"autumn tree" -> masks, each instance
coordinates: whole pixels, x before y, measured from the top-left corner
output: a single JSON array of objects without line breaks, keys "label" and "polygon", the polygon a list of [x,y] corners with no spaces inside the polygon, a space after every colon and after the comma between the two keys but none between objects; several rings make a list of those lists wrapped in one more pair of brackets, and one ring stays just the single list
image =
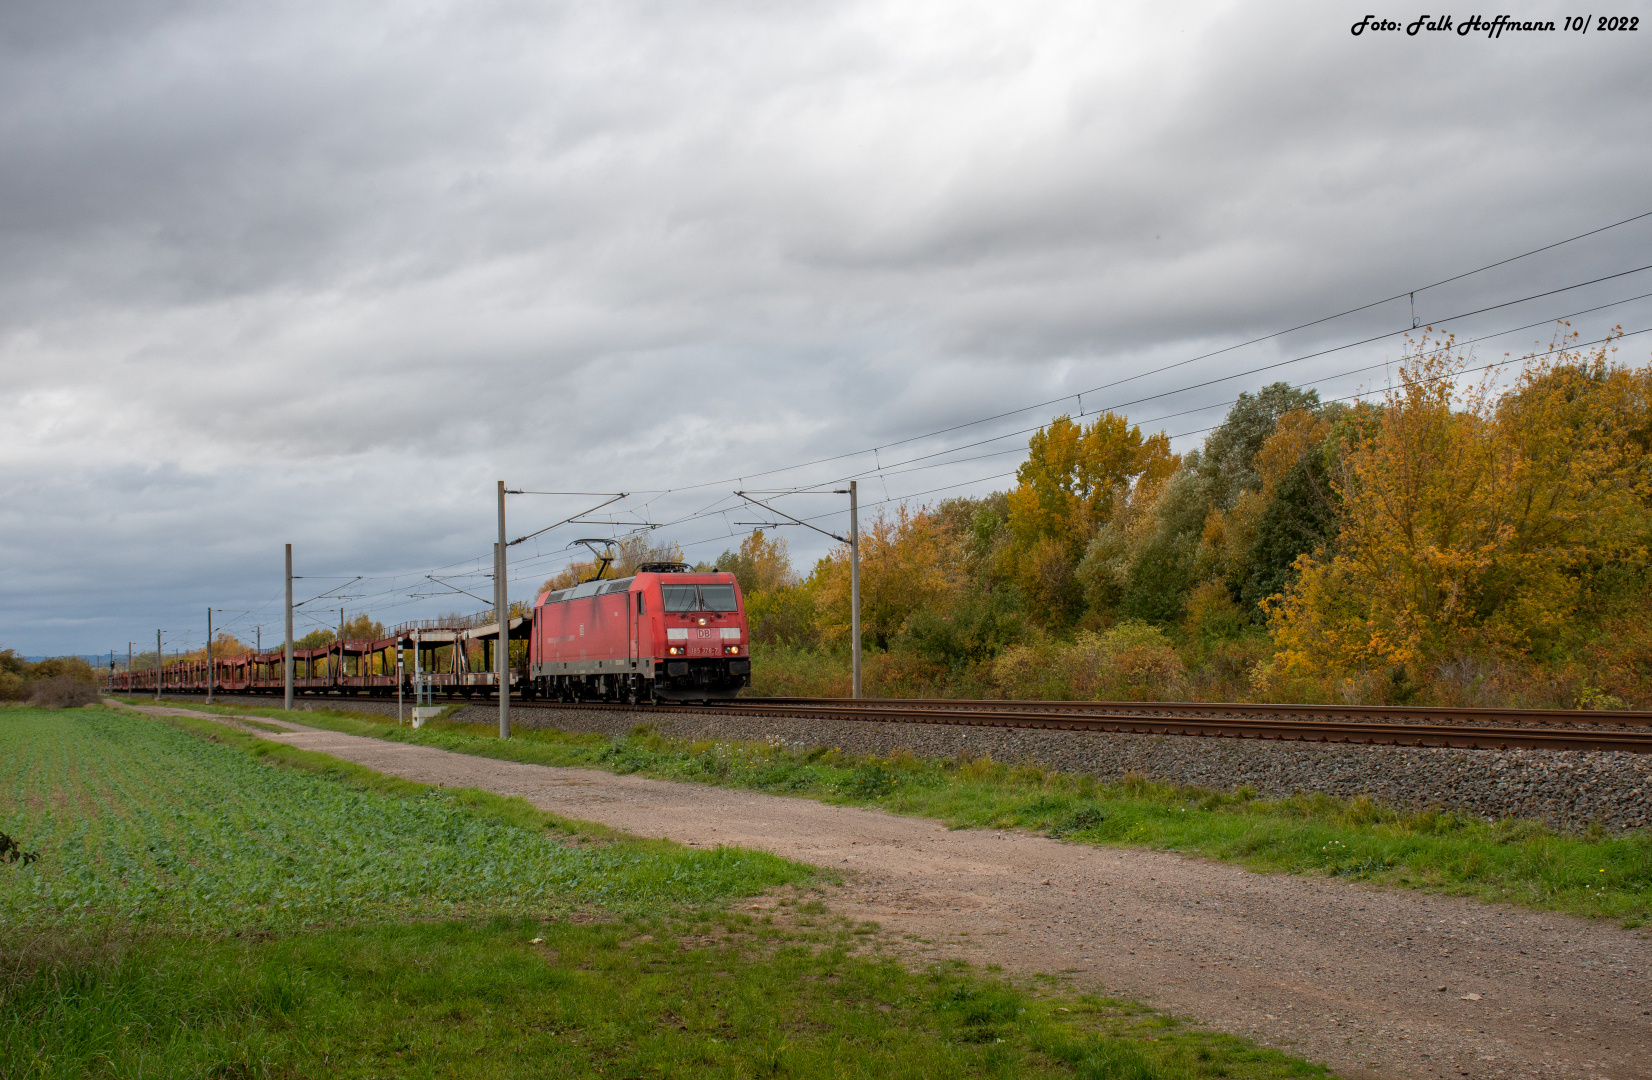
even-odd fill
[{"label": "autumn tree", "polygon": [[[914,614],[922,610],[945,611],[961,586],[959,550],[955,538],[943,528],[938,518],[926,509],[910,511],[902,505],[892,517],[880,511],[859,538],[862,633],[878,648],[886,650]],[[827,639],[846,640],[850,631],[850,596],[849,553],[846,545],[837,547],[817,564],[813,577],[818,591],[822,629]]]},{"label": "autumn tree", "polygon": [[791,563],[788,544],[785,538],[777,535],[771,538],[759,528],[747,535],[736,550],[723,552],[712,566],[716,571],[733,573],[739,583],[743,594],[749,596],[785,588],[798,582]]},{"label": "autumn tree", "polygon": [[944,592],[945,604],[921,608],[906,619],[898,646],[910,648],[926,661],[946,669],[958,669],[996,656],[1003,648],[1021,641],[1029,634],[1024,595],[1013,579],[1012,551],[1016,542],[1008,526],[1008,497],[1003,491],[979,497],[956,497],[944,501],[931,512],[941,549],[952,554],[946,567],[953,584]]},{"label": "autumn tree", "polygon": [[618,578],[634,576],[641,566],[650,563],[680,562],[683,558],[682,550],[675,541],[660,541],[650,532],[642,532],[623,537],[616,541],[616,558],[605,576]]},{"label": "autumn tree", "polygon": [[1117,515],[1119,509],[1137,487],[1154,487],[1175,471],[1178,461],[1164,432],[1143,439],[1139,428],[1110,412],[1098,415],[1088,427],[1063,415],[1030,438],[1028,458],[1017,471],[1017,486],[1007,494],[1007,526],[1014,543],[1000,556],[1013,561],[1013,575],[1030,609],[1042,621],[1060,625],[1071,621],[1081,608],[1085,595],[1077,569],[1091,539]]},{"label": "autumn tree", "polygon": [[[254,651],[252,647],[238,639],[232,632],[219,632],[214,639],[212,649],[212,658],[221,660],[242,656]],[[207,657],[206,648],[202,648],[180,654],[177,659],[181,661],[205,661]]]},{"label": "autumn tree", "polygon": [[1270,623],[1280,650],[1273,671],[1283,675],[1414,665],[1462,652],[1529,654],[1555,642],[1588,594],[1593,568],[1644,565],[1652,523],[1645,442],[1652,388],[1652,367],[1630,370],[1609,364],[1604,346],[1590,357],[1563,351],[1554,361],[1527,360],[1514,388],[1499,395],[1488,381],[1459,392],[1466,356],[1448,340],[1431,347],[1425,339],[1411,351],[1380,408],[1370,410],[1332,478],[1341,500],[1341,531],[1334,553],[1300,558],[1301,577],[1273,608]]},{"label": "autumn tree", "polygon": [[1304,554],[1320,554],[1336,537],[1340,527],[1339,500],[1329,477],[1335,461],[1324,442],[1305,450],[1274,483],[1265,488],[1266,502],[1255,522],[1236,577],[1244,613],[1251,618],[1261,615],[1263,601],[1281,594],[1295,580],[1297,559]]},{"label": "autumn tree", "polygon": [[1120,588],[1118,612],[1126,618],[1166,624],[1181,619],[1185,596],[1194,582],[1193,569],[1202,524],[1211,506],[1211,481],[1195,469],[1181,469],[1162,485],[1147,512],[1136,515],[1126,528],[1132,549]]},{"label": "autumn tree", "polygon": [[1209,493],[1215,506],[1220,509],[1231,508],[1244,492],[1256,492],[1263,486],[1266,463],[1261,457],[1264,445],[1278,430],[1281,420],[1289,414],[1312,417],[1320,411],[1317,391],[1297,389],[1284,382],[1274,382],[1254,394],[1240,393],[1220,426],[1207,437],[1194,468],[1207,480]]},{"label": "autumn tree", "polygon": [[1098,415],[1088,427],[1064,415],[1030,437],[1028,457],[1017,470],[1017,486],[1008,493],[1008,525],[1022,548],[1029,551],[1043,538],[1055,539],[1076,557],[1098,525],[1112,519],[1116,505],[1127,495],[1132,484],[1144,476],[1150,482],[1171,474],[1177,459],[1170,453],[1168,436],[1162,432],[1144,439],[1138,426],[1129,426],[1126,419],[1108,412]]},{"label": "autumn tree", "polygon": [[343,637],[347,640],[377,640],[386,637],[386,630],[383,623],[374,619],[368,614],[363,612],[353,619],[346,622],[343,627]]},{"label": "autumn tree", "polygon": [[[1336,529],[1323,445],[1345,407],[1291,409],[1271,421],[1272,429],[1252,452],[1233,450],[1240,440],[1229,440],[1228,465],[1209,469],[1205,458],[1199,471],[1210,481],[1211,509],[1203,524],[1194,564],[1194,577],[1225,581],[1233,595],[1241,598],[1248,613],[1260,619],[1259,601],[1278,592],[1293,578],[1296,555],[1318,549]],[[1252,416],[1246,425],[1251,434],[1259,433],[1265,421]],[[1284,399],[1283,393],[1272,395],[1276,402]]]},{"label": "autumn tree", "polygon": [[816,580],[801,581],[792,564],[788,544],[784,537],[756,530],[744,537],[738,549],[724,551],[706,570],[733,573],[739,583],[753,642],[762,645],[810,645],[818,643]]}]

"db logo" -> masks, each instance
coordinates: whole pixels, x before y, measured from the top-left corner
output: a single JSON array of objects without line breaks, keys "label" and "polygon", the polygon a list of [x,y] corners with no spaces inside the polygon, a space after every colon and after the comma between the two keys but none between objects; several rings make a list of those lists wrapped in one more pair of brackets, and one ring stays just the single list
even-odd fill
[{"label": "db logo", "polygon": [[701,639],[710,639],[717,636],[719,631],[712,629],[699,629],[696,636]]}]

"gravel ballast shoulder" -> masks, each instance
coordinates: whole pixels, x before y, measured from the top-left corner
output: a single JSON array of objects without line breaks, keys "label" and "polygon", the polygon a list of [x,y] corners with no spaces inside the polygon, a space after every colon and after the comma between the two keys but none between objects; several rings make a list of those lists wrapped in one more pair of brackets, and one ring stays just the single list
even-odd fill
[{"label": "gravel ballast shoulder", "polygon": [[[791,748],[834,747],[848,753],[887,756],[905,749],[920,757],[953,757],[961,752],[1009,763],[1032,762],[1050,769],[1112,781],[1130,772],[1161,781],[1229,792],[1246,784],[1269,798],[1304,792],[1346,797],[1364,794],[1385,805],[1410,809],[1440,807],[1490,818],[1516,817],[1540,820],[1559,829],[1578,830],[1593,822],[1618,831],[1649,825],[1648,791],[1652,791],[1652,754],[1393,747],[884,722],[752,717],[686,710],[673,713],[521,708],[512,711],[513,724],[621,736],[642,722],[669,736],[693,739],[742,740],[780,739]],[[490,722],[497,711],[472,706],[454,719]]]}]

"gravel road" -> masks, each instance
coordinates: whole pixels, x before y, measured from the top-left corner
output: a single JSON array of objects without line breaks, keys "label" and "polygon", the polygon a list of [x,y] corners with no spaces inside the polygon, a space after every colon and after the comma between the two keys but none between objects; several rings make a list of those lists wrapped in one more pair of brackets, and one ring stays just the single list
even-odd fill
[{"label": "gravel road", "polygon": [[1259,874],[1174,853],[1094,847],[1009,831],[949,831],[932,821],[756,793],[585,770],[517,764],[289,725],[293,733],[266,736],[420,782],[475,786],[522,797],[550,811],[692,845],[734,844],[755,847],[843,872],[846,882],[829,901],[842,914],[875,921],[918,961],[958,957],[1023,973],[1068,971],[1076,984],[1129,995],[1329,1065],[1346,1077],[1652,1077],[1652,935],[1597,922],[1414,892],[1384,891],[1333,880]]}]

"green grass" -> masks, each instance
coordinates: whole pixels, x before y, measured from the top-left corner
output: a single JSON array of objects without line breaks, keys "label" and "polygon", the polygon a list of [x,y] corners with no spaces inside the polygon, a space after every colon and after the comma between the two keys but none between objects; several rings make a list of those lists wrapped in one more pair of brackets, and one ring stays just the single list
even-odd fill
[{"label": "green grass", "polygon": [[238,722],[243,726],[270,733],[281,733],[288,730],[280,725],[247,718],[243,718]]},{"label": "green grass", "polygon": [[942,819],[953,827],[1027,828],[1081,842],[1180,850],[1265,871],[1334,876],[1404,888],[1426,889],[1641,925],[1652,915],[1652,835],[1558,834],[1533,821],[1490,821],[1448,811],[1401,812],[1359,797],[1296,796],[1280,800],[1152,783],[1135,776],[1115,784],[979,759],[947,761],[850,757],[823,747],[800,753],[769,744],[670,740],[642,729],[623,739],[522,728],[504,742],[483,726],[442,722],[416,731],[373,717],[347,717],[316,711],[305,722],[335,730],[515,761],[589,767],[804,796]]},{"label": "green grass", "polygon": [[[1324,1076],[1326,1070],[1130,1002],[1075,994],[1055,977],[1013,980],[952,963],[916,973],[885,954],[875,928],[825,914],[804,867],[744,851],[694,852],[556,818],[515,799],[467,791],[436,791],[196,718],[149,720],[93,709],[73,711],[8,710],[0,720],[0,781],[5,829],[41,855],[35,864],[0,864],[0,1077],[146,1077],[1127,1077],[1136,1080]],[[726,899],[766,889],[776,894],[767,914],[728,909]]]},{"label": "green grass", "polygon": [[[0,920],[15,926],[109,919],[195,930],[249,927],[276,929],[374,917],[429,917],[475,910],[528,913],[571,904],[621,906],[697,903],[753,892],[810,876],[808,869],[765,853],[726,848],[704,854],[658,843],[572,844],[549,829],[549,816],[483,793],[448,792],[379,776],[366,769],[241,735],[204,721],[223,741],[215,743],[163,724],[101,709],[11,711],[0,722],[0,828],[40,858],[0,873]],[[267,762],[283,759],[304,768],[272,768]],[[263,756],[227,744],[238,739]]]},{"label": "green grass", "polygon": [[507,918],[383,927],[354,927],[267,941],[149,942],[68,972],[44,973],[0,1006],[0,1073],[13,1078],[166,1076],[305,1077],[952,1077],[1265,1078],[1327,1075],[1324,1070],[1128,1002],[1072,994],[1053,984],[1018,983],[948,965],[917,974],[888,958],[855,952],[866,941],[841,922],[804,916],[794,906],[766,919],[729,911],[582,923]]}]

